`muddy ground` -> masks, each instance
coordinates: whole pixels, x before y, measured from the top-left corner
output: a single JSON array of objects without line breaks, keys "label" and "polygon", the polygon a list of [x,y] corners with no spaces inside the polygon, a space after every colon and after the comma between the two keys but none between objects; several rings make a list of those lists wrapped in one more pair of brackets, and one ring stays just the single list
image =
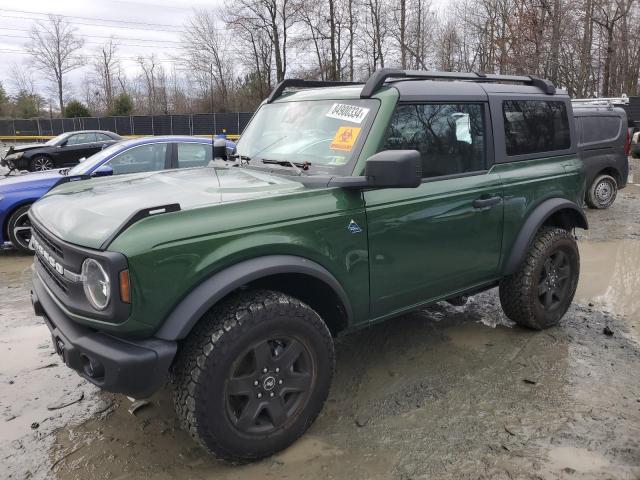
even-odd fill
[{"label": "muddy ground", "polygon": [[[46,327],[32,313],[28,296],[31,260],[7,250],[0,254],[0,478],[121,479],[129,478],[180,479],[328,478],[341,479],[640,479],[640,182],[640,172],[636,161],[635,178],[609,211],[588,211],[592,230],[579,236],[583,270],[575,303],[559,327],[538,333],[511,326],[501,312],[496,290],[474,297],[463,307],[439,304],[337,340],[337,370],[330,397],[320,417],[304,437],[283,453],[249,466],[232,466],[209,458],[178,427],[168,391],[160,392],[134,414],[127,413],[131,403],[126,397],[102,393],[63,366],[53,351]],[[606,326],[613,334],[602,333]]]}]

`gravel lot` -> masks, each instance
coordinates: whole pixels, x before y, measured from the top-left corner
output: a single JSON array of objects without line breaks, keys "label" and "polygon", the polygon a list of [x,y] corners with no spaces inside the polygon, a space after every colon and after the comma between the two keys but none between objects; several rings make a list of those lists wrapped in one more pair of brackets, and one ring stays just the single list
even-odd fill
[{"label": "gravel lot", "polygon": [[621,192],[615,204],[609,211],[588,211],[592,230],[579,236],[583,272],[576,301],[560,326],[541,333],[510,326],[500,309],[496,290],[478,295],[462,307],[439,304],[338,340],[337,372],[330,397],[321,416],[304,437],[286,451],[262,462],[245,466],[233,466],[210,459],[178,428],[168,391],[160,392],[134,414],[128,412],[132,402],[125,397],[101,392],[64,367],[52,350],[47,329],[32,313],[28,295],[31,260],[7,250],[0,253],[0,457],[2,478],[42,478],[83,479],[90,478],[219,479],[288,478],[382,479],[570,479],[640,479],[640,197],[640,170],[634,161],[635,182]]}]

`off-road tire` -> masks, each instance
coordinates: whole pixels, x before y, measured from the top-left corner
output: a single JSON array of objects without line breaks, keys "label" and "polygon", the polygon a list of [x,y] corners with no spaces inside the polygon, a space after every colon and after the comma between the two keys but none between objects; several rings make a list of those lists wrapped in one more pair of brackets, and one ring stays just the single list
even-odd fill
[{"label": "off-road tire", "polygon": [[[47,171],[53,169],[55,165],[54,164],[53,160],[49,157],[45,155],[39,155],[30,160],[29,166],[29,171],[33,172],[42,171]],[[42,168],[42,164],[46,164],[47,168]]]},{"label": "off-road tire", "polygon": [[[560,228],[550,227],[543,227],[537,234],[522,264],[514,274],[505,277],[500,281],[499,294],[502,307],[508,318],[520,325],[533,329],[540,330],[551,327],[557,324],[568,309],[573,299],[578,282],[580,261],[578,248],[575,239],[569,231]],[[560,251],[567,256],[569,268],[567,283],[563,284],[566,289],[565,294],[552,311],[547,310],[540,299],[539,290],[541,283],[541,279],[545,274],[545,262],[558,252]]]},{"label": "off-road tire", "polygon": [[[299,300],[278,292],[266,290],[243,290],[211,309],[199,322],[181,346],[172,374],[175,407],[183,428],[210,453],[219,458],[236,463],[243,463],[267,457],[287,447],[305,432],[320,412],[327,397],[333,375],[335,360],[333,341],[327,326],[316,312]],[[235,367],[255,342],[261,343],[263,338],[278,338],[282,335],[295,337],[305,344],[315,375],[308,392],[290,417],[281,426],[271,425],[269,434],[241,432],[230,415],[227,387]],[[249,396],[245,402],[260,403]]]},{"label": "off-road tire", "polygon": [[31,205],[24,205],[15,210],[10,216],[7,222],[7,230],[8,238],[16,250],[22,253],[29,254],[33,254],[32,250],[28,249],[28,244],[26,238],[18,238],[17,228],[21,227],[20,223],[24,222]]},{"label": "off-road tire", "polygon": [[609,175],[599,175],[594,181],[589,188],[586,197],[586,201],[589,207],[595,209],[605,209],[610,207],[614,202],[616,198],[618,190],[618,185],[616,179]]}]

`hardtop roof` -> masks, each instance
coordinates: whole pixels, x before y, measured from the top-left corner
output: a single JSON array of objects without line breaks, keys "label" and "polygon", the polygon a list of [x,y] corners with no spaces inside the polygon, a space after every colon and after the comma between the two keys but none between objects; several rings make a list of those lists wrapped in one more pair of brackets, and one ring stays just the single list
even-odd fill
[{"label": "hardtop roof", "polygon": [[[487,101],[489,96],[500,95],[523,95],[541,97],[551,100],[564,100],[568,98],[567,90],[557,89],[555,94],[550,95],[533,86],[510,83],[486,83],[479,81],[453,80],[432,80],[407,78],[389,80],[381,89],[377,91],[373,98],[390,89],[395,89],[400,96],[400,101],[417,101],[426,99],[432,101]],[[287,91],[273,101],[274,103],[295,101],[318,100],[355,100],[359,99],[365,84],[304,88]]]}]

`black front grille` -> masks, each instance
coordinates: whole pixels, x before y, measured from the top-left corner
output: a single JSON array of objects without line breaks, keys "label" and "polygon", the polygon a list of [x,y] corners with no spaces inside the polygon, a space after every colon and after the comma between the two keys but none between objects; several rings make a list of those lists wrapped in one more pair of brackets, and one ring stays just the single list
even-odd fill
[{"label": "black front grille", "polygon": [[58,273],[43,259],[36,253],[36,258],[39,264],[41,265],[48,275],[48,276],[60,289],[66,293],[68,292],[68,288],[66,284],[61,280]]},{"label": "black front grille", "polygon": [[50,288],[52,294],[73,314],[103,322],[119,323],[127,319],[130,313],[130,304],[122,303],[118,296],[114,294],[106,309],[99,311],[93,308],[86,296],[81,278],[82,264],[88,258],[92,258],[100,262],[109,275],[111,283],[116,288],[119,282],[118,273],[128,268],[126,257],[121,253],[91,249],[67,242],[51,233],[30,214],[36,250],[35,267],[44,283]]},{"label": "black front grille", "polygon": [[54,253],[61,259],[65,258],[64,257],[64,253],[62,249],[44,233],[41,229],[36,226],[32,224],[32,229],[36,234],[39,240],[40,240]]}]

